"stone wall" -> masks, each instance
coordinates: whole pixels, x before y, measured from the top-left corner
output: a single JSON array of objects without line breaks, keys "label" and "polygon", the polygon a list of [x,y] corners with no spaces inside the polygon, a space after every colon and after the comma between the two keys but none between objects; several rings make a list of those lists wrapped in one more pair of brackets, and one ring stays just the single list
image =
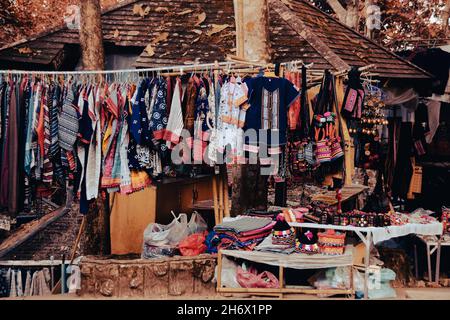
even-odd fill
[{"label": "stone wall", "polygon": [[100,298],[110,297],[119,298],[158,298],[177,297],[210,296],[216,296],[216,286],[213,280],[217,259],[215,255],[201,255],[194,257],[179,257],[145,260],[141,259],[129,260],[106,259],[94,257],[83,257],[80,263],[81,275],[81,289],[76,293],[85,298],[91,297]]}]

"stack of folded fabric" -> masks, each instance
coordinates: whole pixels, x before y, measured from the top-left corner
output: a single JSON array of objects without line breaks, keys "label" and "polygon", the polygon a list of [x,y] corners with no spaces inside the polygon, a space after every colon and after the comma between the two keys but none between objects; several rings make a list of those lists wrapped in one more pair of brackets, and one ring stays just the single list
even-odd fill
[{"label": "stack of folded fabric", "polygon": [[283,211],[281,210],[259,210],[251,209],[246,212],[247,217],[248,216],[264,218],[269,218],[273,220],[275,220],[276,216]]},{"label": "stack of folded fabric", "polygon": [[281,214],[277,216],[277,220],[272,232],[272,243],[275,245],[279,245],[294,246],[295,244],[295,231],[286,221],[283,214]]},{"label": "stack of folded fabric", "polygon": [[266,237],[270,234],[275,223],[271,218],[263,218],[243,216],[240,216],[226,221],[221,224],[214,227],[214,231],[220,240],[218,247],[221,248],[247,250],[253,250],[256,245],[258,244]]},{"label": "stack of folded fabric", "polygon": [[294,246],[291,244],[285,245],[273,244],[272,241],[272,235],[270,235],[264,239],[259,245],[255,247],[255,251],[265,252],[269,252],[286,254],[290,254],[294,252],[295,250]]}]

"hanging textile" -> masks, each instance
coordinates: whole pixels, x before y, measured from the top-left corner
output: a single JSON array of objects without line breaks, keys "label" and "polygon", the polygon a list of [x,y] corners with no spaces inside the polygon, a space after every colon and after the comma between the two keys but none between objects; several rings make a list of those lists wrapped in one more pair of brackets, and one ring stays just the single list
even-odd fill
[{"label": "hanging textile", "polygon": [[348,82],[345,93],[344,98],[342,105],[341,112],[344,117],[348,119],[358,119],[361,117],[364,99],[365,92],[360,79],[361,73],[355,66],[348,72]]},{"label": "hanging textile", "polygon": [[[232,162],[245,160],[245,151],[258,151],[258,134],[255,140],[244,141],[244,129],[263,130],[269,140],[260,142],[269,147],[267,155],[262,157],[261,163],[273,154],[282,155],[279,164],[287,161],[284,153],[289,122],[288,115],[291,105],[295,104],[290,114],[296,122],[296,129],[308,130],[309,121],[302,118],[310,108],[304,107],[306,96],[300,102],[298,87],[306,85],[306,76],[302,74],[304,83],[300,83],[300,73],[293,74],[293,83],[283,78],[247,77],[244,82],[232,75],[205,74],[201,75],[193,74],[187,77],[180,76],[175,78],[158,76],[96,80],[75,75],[69,76],[27,74],[1,76],[0,81],[0,171],[3,177],[9,177],[0,181],[0,209],[15,213],[23,209],[30,211],[36,203],[36,199],[54,188],[61,188],[73,193],[79,200],[81,213],[87,214],[91,201],[105,192],[128,194],[142,189],[165,176],[173,176],[187,171],[179,170],[171,160],[171,151],[179,145],[188,146],[182,155],[184,159],[191,158],[201,164],[205,162],[212,164],[220,163],[219,154],[224,152]],[[195,174],[204,169],[196,163],[189,174]],[[278,141],[272,142],[270,136],[279,137]],[[184,128],[189,134],[188,138],[183,136]],[[285,165],[278,165],[282,170]]]},{"label": "hanging textile", "polygon": [[246,118],[246,112],[250,106],[247,100],[247,89],[246,85],[237,83],[235,79],[231,79],[224,83],[221,89],[220,96],[219,114],[217,124],[217,148],[220,153],[226,153],[229,164],[237,161],[241,161],[244,155],[243,146],[243,133],[242,129],[244,126]]},{"label": "hanging textile", "polygon": [[[300,118],[301,106],[301,102],[299,99],[295,99],[295,101],[294,101],[289,109],[288,115],[289,129],[291,130],[295,130],[300,128],[301,126]],[[293,84],[297,90],[299,90],[301,86],[301,80],[300,82],[301,73],[293,71],[286,71],[285,78]]]},{"label": "hanging textile", "polygon": [[[257,131],[257,137],[247,137],[245,142],[247,150],[253,152],[258,152],[258,146],[265,145],[269,147],[269,154],[273,152],[280,152],[280,147],[286,143],[287,123],[287,118],[286,116],[291,105],[299,95],[299,91],[294,86],[291,82],[283,78],[256,77],[254,78],[246,79],[245,83],[248,88],[248,98],[250,107],[247,111],[247,116],[244,130],[253,129]],[[264,139],[260,139],[261,134],[265,135]]]}]

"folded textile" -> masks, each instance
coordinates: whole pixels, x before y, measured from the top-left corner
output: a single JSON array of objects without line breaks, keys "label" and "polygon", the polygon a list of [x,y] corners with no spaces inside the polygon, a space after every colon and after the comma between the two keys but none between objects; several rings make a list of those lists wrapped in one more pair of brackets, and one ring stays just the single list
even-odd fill
[{"label": "folded textile", "polygon": [[295,248],[291,245],[285,245],[273,244],[272,241],[272,237],[273,236],[269,235],[258,245],[254,249],[255,251],[270,252],[286,254],[290,254],[294,252]]},{"label": "folded textile", "polygon": [[270,232],[273,228],[275,224],[275,221],[273,221],[266,226],[262,228],[257,229],[244,232],[239,233],[240,236],[249,236],[258,234],[265,233],[268,231]]},{"label": "folded textile", "polygon": [[230,221],[223,222],[223,223],[214,227],[214,231],[229,231],[239,233],[251,231],[263,228],[272,223],[272,219],[268,218],[246,217],[239,217],[241,218]]},{"label": "folded textile", "polygon": [[254,234],[256,235],[244,236],[238,235],[234,233],[228,232],[223,232],[225,233],[219,232],[217,234],[226,236],[227,237],[231,239],[233,239],[237,241],[244,242],[251,241],[256,239],[260,239],[264,238],[271,233],[271,229],[267,231],[262,233]]}]

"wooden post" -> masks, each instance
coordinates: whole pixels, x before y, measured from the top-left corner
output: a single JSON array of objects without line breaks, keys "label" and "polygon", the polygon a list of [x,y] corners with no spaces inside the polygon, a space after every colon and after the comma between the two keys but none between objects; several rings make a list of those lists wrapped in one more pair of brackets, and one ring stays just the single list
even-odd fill
[{"label": "wooden post", "polygon": [[218,186],[219,192],[219,223],[222,223],[223,218],[224,214],[224,199],[223,184],[223,180],[221,176],[219,176],[219,188]]},{"label": "wooden post", "polygon": [[224,216],[226,217],[230,217],[229,197],[228,183],[227,174],[228,173],[224,172],[223,177],[223,183],[224,201]]},{"label": "wooden post", "polygon": [[217,183],[217,179],[215,175],[214,174],[212,182],[213,186],[213,199],[214,207],[215,225],[221,224],[220,223],[219,215],[218,198]]},{"label": "wooden post", "polygon": [[280,293],[279,298],[283,298],[284,279],[284,268],[283,266],[279,266],[279,283]]}]

